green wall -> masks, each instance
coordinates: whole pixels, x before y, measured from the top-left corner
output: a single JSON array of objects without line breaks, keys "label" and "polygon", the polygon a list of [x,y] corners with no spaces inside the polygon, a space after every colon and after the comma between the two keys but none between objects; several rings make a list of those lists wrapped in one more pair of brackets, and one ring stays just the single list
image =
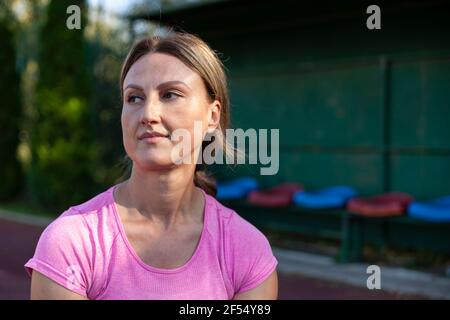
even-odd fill
[{"label": "green wall", "polygon": [[363,194],[371,194],[385,190],[410,192],[418,198],[427,198],[450,193],[450,9],[438,1],[410,4],[406,1],[392,1],[382,7],[382,29],[371,31],[366,28],[366,7],[353,1],[321,7],[316,5],[293,2],[286,6],[263,3],[246,5],[234,1],[234,6],[224,4],[219,10],[215,6],[172,14],[168,20],[181,22],[182,29],[198,34],[220,52],[228,70],[232,107],[233,128],[280,128],[280,172],[275,176],[259,176],[259,167],[253,164],[230,169],[213,168],[221,180],[244,174],[254,175],[265,185],[286,181],[298,181],[309,189],[334,184],[352,184]]}]

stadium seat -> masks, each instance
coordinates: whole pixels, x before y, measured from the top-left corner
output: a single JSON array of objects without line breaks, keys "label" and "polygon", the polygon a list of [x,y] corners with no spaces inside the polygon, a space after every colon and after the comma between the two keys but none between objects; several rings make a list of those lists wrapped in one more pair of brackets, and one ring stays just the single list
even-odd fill
[{"label": "stadium seat", "polygon": [[363,197],[357,197],[350,200],[347,204],[347,210],[353,213],[365,216],[374,217],[385,217],[403,215],[408,205],[413,199],[409,194],[397,192],[392,193],[388,193],[375,196],[362,198]]},{"label": "stadium seat", "polygon": [[303,186],[299,184],[293,183],[284,183],[268,189],[258,191],[254,191],[250,192],[247,199],[249,203],[259,206],[268,207],[278,207],[287,206],[292,203],[292,196],[297,192],[303,190]]},{"label": "stadium seat", "polygon": [[408,208],[408,215],[415,218],[428,221],[435,222],[450,222],[450,196],[445,196],[426,202],[417,202],[415,201],[410,204]]},{"label": "stadium seat", "polygon": [[242,177],[226,182],[217,184],[217,193],[216,198],[220,200],[228,200],[241,199],[245,199],[249,192],[253,191],[258,189],[258,183],[256,179],[249,177]]},{"label": "stadium seat", "polygon": [[356,190],[348,186],[333,186],[314,191],[312,192],[308,191],[304,191],[296,192],[293,197],[293,202],[297,205],[301,207],[308,208],[323,209],[328,208],[339,208],[344,207],[348,200],[356,196]]}]

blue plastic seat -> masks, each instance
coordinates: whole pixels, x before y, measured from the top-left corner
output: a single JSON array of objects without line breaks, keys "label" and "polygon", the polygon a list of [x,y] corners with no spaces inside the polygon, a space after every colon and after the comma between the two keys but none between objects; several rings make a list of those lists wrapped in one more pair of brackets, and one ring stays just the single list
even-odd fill
[{"label": "blue plastic seat", "polygon": [[227,182],[217,184],[217,193],[216,198],[222,200],[244,199],[247,195],[250,192],[258,189],[258,183],[256,179],[249,177],[238,178]]},{"label": "blue plastic seat", "polygon": [[411,203],[408,208],[408,215],[415,218],[428,221],[435,222],[450,222],[450,196],[445,196],[430,201],[424,202],[418,202],[416,201]]},{"label": "blue plastic seat", "polygon": [[304,191],[295,193],[293,197],[293,201],[296,205],[307,208],[323,209],[328,208],[339,208],[345,206],[346,202],[351,198],[357,195],[356,190],[348,186],[341,185],[339,186],[334,186],[325,188],[312,192]]}]

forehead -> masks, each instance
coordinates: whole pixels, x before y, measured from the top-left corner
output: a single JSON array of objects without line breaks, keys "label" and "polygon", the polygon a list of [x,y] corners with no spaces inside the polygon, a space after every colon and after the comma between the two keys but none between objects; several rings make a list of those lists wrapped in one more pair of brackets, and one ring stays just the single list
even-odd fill
[{"label": "forehead", "polygon": [[124,80],[124,87],[131,83],[138,84],[144,87],[153,86],[157,86],[159,83],[176,80],[184,82],[190,86],[201,84],[201,77],[196,72],[192,70],[176,57],[167,54],[159,53],[151,53],[143,56],[132,65]]}]

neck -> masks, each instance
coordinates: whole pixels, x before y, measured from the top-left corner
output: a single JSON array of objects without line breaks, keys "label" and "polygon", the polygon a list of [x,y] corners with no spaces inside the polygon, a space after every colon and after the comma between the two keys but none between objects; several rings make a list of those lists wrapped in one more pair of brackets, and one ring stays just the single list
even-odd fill
[{"label": "neck", "polygon": [[201,193],[194,185],[193,178],[195,167],[187,166],[181,166],[165,171],[152,171],[144,170],[133,164],[133,167],[130,178],[120,185],[120,191],[124,206],[131,209],[133,215],[139,214],[145,218],[161,223],[167,228],[178,220],[188,217],[192,217],[192,213],[198,211],[198,208],[194,208],[195,204],[201,202],[197,200],[202,197]]}]

